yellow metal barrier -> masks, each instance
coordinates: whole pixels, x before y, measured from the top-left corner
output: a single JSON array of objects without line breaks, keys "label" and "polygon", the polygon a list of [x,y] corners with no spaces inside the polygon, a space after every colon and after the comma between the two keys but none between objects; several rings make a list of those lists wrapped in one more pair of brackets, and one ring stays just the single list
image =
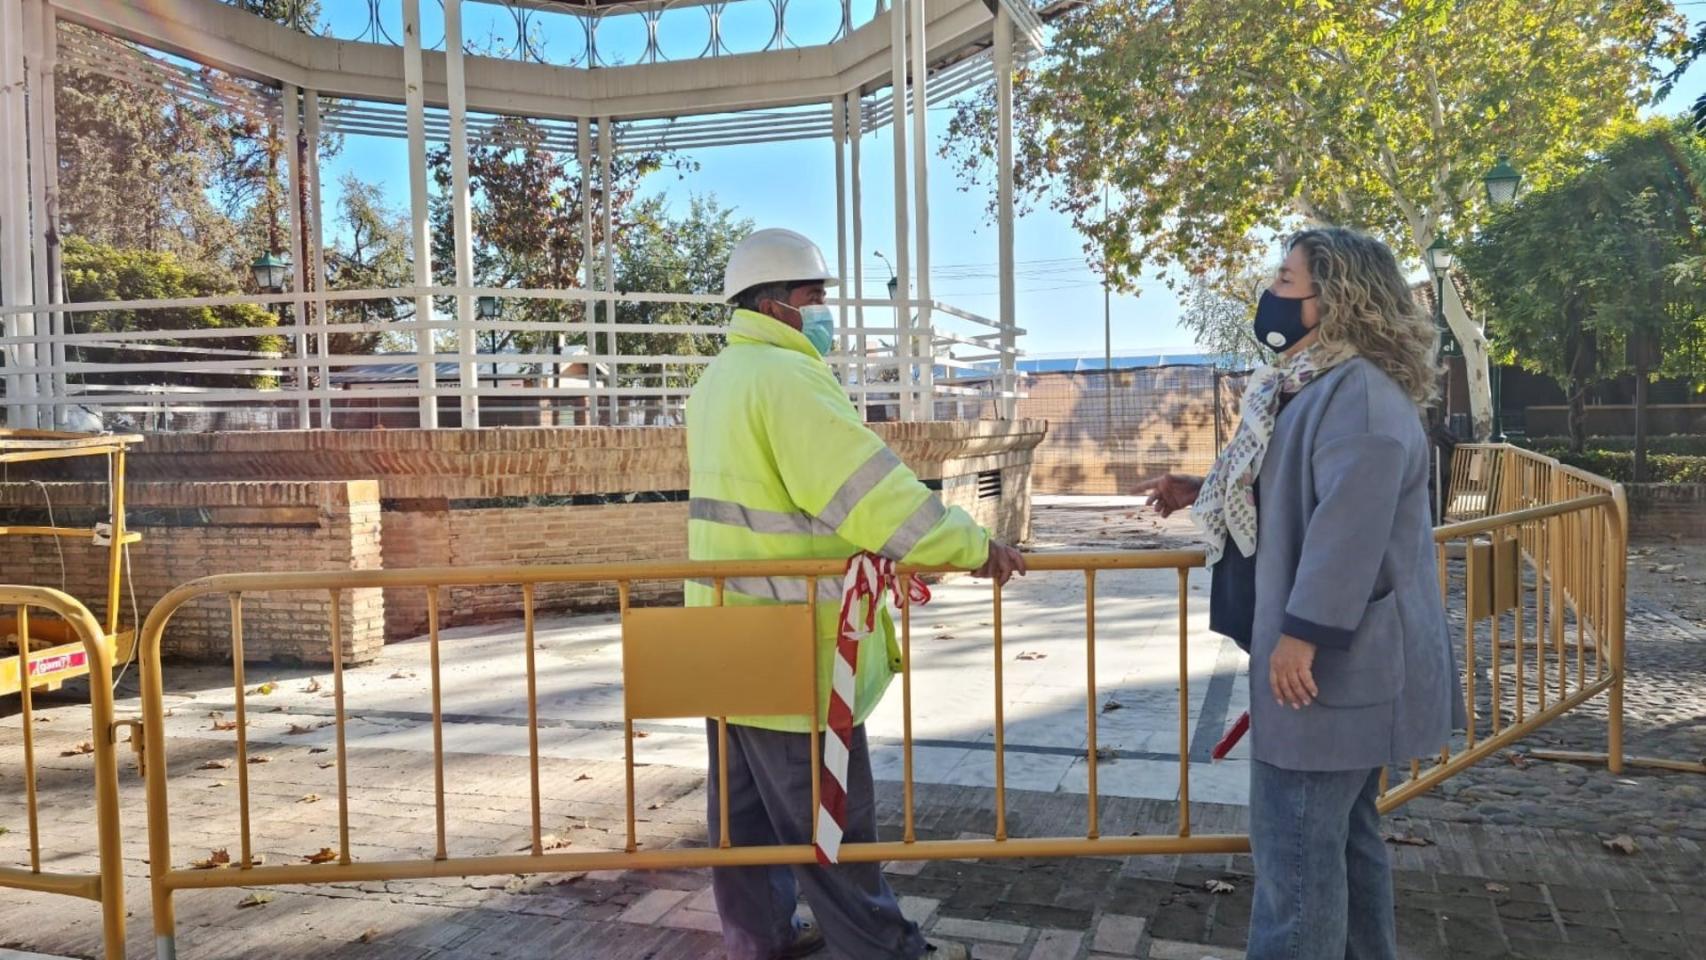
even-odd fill
[{"label": "yellow metal barrier", "polygon": [[30,868],[0,867],[0,887],[81,897],[101,904],[104,953],[108,960],[122,960],[125,951],[123,887],[111,670],[112,659],[109,635],[81,603],[60,591],[34,586],[0,585],[0,609],[15,609],[21,677],[35,679],[55,668],[54,661],[65,655],[54,650],[30,653],[31,609],[50,613],[58,620],[44,622],[80,640],[90,687],[91,737],[94,766],[94,815],[100,872],[94,875],[42,871],[34,738],[33,682],[22,682],[18,690],[21,700],[23,764]]},{"label": "yellow metal barrier", "polygon": [[[811,845],[641,850],[635,840],[634,719],[774,710],[788,712],[815,701],[813,599],[797,607],[629,610],[630,587],[635,581],[711,581],[720,602],[725,584],[737,578],[795,578],[814,599],[820,580],[841,577],[839,562],[663,563],[240,574],[204,578],[174,589],[151,610],[141,634],[151,884],[159,957],[175,958],[174,890],[615,869],[655,869],[815,862]],[[1475,517],[1439,528],[1442,590],[1455,606],[1451,582],[1462,581],[1464,687],[1471,714],[1462,750],[1411,762],[1407,776],[1382,791],[1381,808],[1388,811],[1597,695],[1610,693],[1610,762],[1620,767],[1625,507],[1618,486],[1508,448],[1466,448],[1489,456],[1485,473],[1455,465],[1482,490],[1458,488],[1455,497],[1479,497]],[[840,857],[852,861],[1244,852],[1246,835],[1193,835],[1190,820],[1188,597],[1190,572],[1204,563],[1200,551],[1035,555],[1027,559],[1033,572],[1079,572],[1085,585],[1087,829],[1082,836],[1014,837],[1008,835],[1004,720],[1002,587],[993,586],[994,834],[992,839],[920,840],[915,828],[912,710],[912,610],[900,606],[903,833],[898,841],[843,845]],[[258,864],[252,854],[243,650],[243,596],[278,591],[329,592],[338,815],[336,860],[323,865]],[[356,861],[351,855],[341,592],[371,588],[426,591],[428,601],[437,849],[430,860]],[[547,852],[542,841],[534,598],[539,585],[563,583],[615,583],[623,612],[626,842],[619,851]],[[441,587],[512,584],[521,586],[528,707],[532,845],[525,854],[452,857],[447,850],[438,596]],[[1176,832],[1168,835],[1101,836],[1097,782],[1096,574],[1115,570],[1172,570],[1177,572],[1179,767]],[[192,599],[214,594],[230,598],[241,858],[228,870],[187,870],[172,864],[160,641],[173,614]],[[1458,573],[1447,558],[1450,543],[1515,543],[1516,573],[1488,576],[1501,549],[1465,549]],[[785,677],[809,674],[790,689]]]}]

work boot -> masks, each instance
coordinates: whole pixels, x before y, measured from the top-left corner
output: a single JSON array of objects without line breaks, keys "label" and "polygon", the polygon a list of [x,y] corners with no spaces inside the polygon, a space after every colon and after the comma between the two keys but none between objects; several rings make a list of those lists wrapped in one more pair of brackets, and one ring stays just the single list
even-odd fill
[{"label": "work boot", "polygon": [[807,920],[800,920],[796,926],[794,941],[778,955],[779,960],[796,960],[813,954],[824,948],[825,942],[822,932],[814,922]]},{"label": "work boot", "polygon": [[971,953],[969,947],[961,943],[931,939],[927,941],[927,951],[921,960],[971,960]]}]

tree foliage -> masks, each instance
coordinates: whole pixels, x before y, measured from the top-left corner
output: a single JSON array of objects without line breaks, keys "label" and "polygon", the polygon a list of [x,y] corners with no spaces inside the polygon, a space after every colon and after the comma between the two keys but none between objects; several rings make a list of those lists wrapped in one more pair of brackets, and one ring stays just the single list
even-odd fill
[{"label": "tree foliage", "polygon": [[[669,158],[653,153],[616,155],[607,187],[594,175],[590,195],[585,195],[576,158],[549,147],[543,127],[522,118],[507,118],[470,141],[468,159],[472,226],[473,280],[478,286],[562,289],[586,287],[584,269],[588,254],[583,237],[583,209],[592,204],[592,243],[595,252],[605,237],[602,203],[611,203],[613,234],[619,238],[636,224],[631,206],[642,177],[661,169]],[[448,145],[431,151],[427,160],[438,189],[432,201],[434,277],[439,285],[454,285],[455,273],[451,162]],[[586,316],[582,305],[556,300],[511,300],[504,305],[505,321],[578,322]],[[553,333],[510,330],[489,334],[480,347],[487,352],[534,352],[548,347],[557,337]],[[454,304],[446,300],[438,309],[453,314]]]},{"label": "tree foliage", "polygon": [[[1699,268],[1706,254],[1701,183],[1706,173],[1706,146],[1684,126],[1657,121],[1623,135],[1575,175],[1529,195],[1493,221],[1461,254],[1502,358],[1566,383],[1571,405],[1572,446],[1582,449],[1585,394],[1595,381],[1632,372],[1636,379],[1638,406],[1644,406],[1645,384],[1654,375],[1682,377],[1706,387],[1706,271]],[[1637,426],[1636,472],[1645,468],[1645,430]],[[1644,411],[1637,410],[1638,424],[1644,424]]]},{"label": "tree foliage", "polygon": [[[1149,267],[1181,266],[1190,272],[1235,269],[1264,235],[1303,218],[1367,227],[1415,258],[1440,233],[1463,235],[1486,215],[1480,176],[1505,152],[1536,186],[1554,180],[1619,124],[1631,120],[1664,60],[1682,53],[1685,26],[1668,0],[1478,0],[1377,0],[1370,2],[1238,0],[1091,0],[1063,17],[1048,56],[1022,72],[1017,92],[1017,181],[1029,201],[1046,199],[1072,216],[1120,281],[1132,286]],[[994,104],[988,96],[965,105],[951,123],[949,149],[973,177],[992,172]],[[1116,203],[1105,220],[1098,207],[1104,184],[1112,184]]]},{"label": "tree foliage", "polygon": [[[227,273],[217,268],[186,260],[169,251],[126,249],[73,236],[64,239],[63,270],[68,302],[214,297],[240,292]],[[66,313],[68,332],[76,334],[212,328],[255,329],[276,326],[275,316],[259,304],[239,304],[226,306]],[[209,387],[261,387],[274,385],[274,376],[236,371],[230,373],[189,371],[137,374],[119,370],[71,375],[74,382],[86,384],[173,384]],[[73,343],[66,348],[71,362],[124,364],[139,363],[196,363],[202,359],[198,354],[148,350],[124,346],[80,347]],[[264,333],[257,336],[184,340],[149,338],[150,345],[201,347],[277,352],[285,349],[284,337]],[[273,367],[274,361],[256,357],[253,367]]]},{"label": "tree foliage", "polygon": [[[712,196],[693,196],[682,216],[671,218],[666,199],[657,195],[635,204],[632,227],[619,238],[616,268],[617,289],[676,294],[722,294],[724,270],[731,252],[754,228],[752,221],[735,215]],[[721,325],[729,310],[722,304],[620,302],[615,315],[619,324],[672,325]],[[617,334],[619,352],[626,355],[711,356],[719,350],[722,338],[715,334],[657,332]],[[691,386],[704,368],[700,365],[677,366],[658,386]],[[635,374],[618,371],[618,375],[632,378]]]},{"label": "tree foliage", "polygon": [[[347,172],[341,180],[338,219],[347,234],[325,252],[327,283],[330,290],[384,290],[414,285],[409,215],[386,204],[382,189]],[[384,325],[413,318],[416,312],[413,298],[329,302],[330,323],[360,325],[362,330],[332,335],[329,347],[332,354],[369,353],[386,340]],[[398,340],[400,335],[391,333],[391,340]],[[400,342],[392,345],[408,349]]]},{"label": "tree foliage", "polygon": [[1216,357],[1217,366],[1235,369],[1248,369],[1270,361],[1273,354],[1255,339],[1252,322],[1261,287],[1272,279],[1269,272],[1257,267],[1251,262],[1237,268],[1193,275],[1186,285],[1180,325],[1191,331],[1198,346]]}]

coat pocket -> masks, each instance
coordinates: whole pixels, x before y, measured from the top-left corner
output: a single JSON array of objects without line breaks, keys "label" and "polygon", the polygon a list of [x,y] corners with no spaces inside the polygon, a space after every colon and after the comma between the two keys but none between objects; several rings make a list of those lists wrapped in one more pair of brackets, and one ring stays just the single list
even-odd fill
[{"label": "coat pocket", "polygon": [[1403,626],[1395,592],[1389,592],[1369,604],[1348,650],[1319,648],[1313,662],[1313,674],[1318,690],[1317,703],[1328,708],[1350,708],[1372,706],[1393,701],[1402,688],[1404,676]]}]

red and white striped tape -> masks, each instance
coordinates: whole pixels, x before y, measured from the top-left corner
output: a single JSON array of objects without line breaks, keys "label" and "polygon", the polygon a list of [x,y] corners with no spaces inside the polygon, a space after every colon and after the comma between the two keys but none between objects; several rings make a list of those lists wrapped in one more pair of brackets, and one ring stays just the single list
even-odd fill
[{"label": "red and white striped tape", "polygon": [[894,560],[864,552],[850,558],[846,568],[828,708],[828,736],[824,737],[816,851],[818,861],[825,866],[837,862],[846,821],[846,787],[856,695],[855,678],[860,642],[875,629],[878,612],[883,605],[885,592],[892,592],[896,604],[926,604],[931,599],[927,586],[910,574],[903,585],[896,576]]}]

